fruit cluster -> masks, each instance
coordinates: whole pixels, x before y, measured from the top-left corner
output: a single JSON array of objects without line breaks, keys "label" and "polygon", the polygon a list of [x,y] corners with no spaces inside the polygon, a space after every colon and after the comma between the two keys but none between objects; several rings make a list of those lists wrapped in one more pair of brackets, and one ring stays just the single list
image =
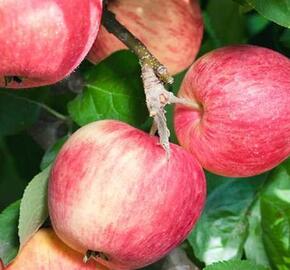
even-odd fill
[{"label": "fruit cluster", "polygon": [[[48,200],[50,216],[53,229],[41,229],[26,244],[16,258],[6,269],[16,270],[55,269],[102,269],[127,270],[141,268],[158,260],[182,242],[192,229],[203,209],[206,195],[206,181],[203,169],[225,176],[243,177],[256,175],[271,169],[290,156],[290,62],[288,58],[269,49],[250,45],[236,45],[218,49],[205,55],[193,63],[200,47],[203,31],[201,12],[197,0],[161,0],[157,1],[115,0],[109,2],[108,8],[114,12],[123,24],[127,26],[174,75],[190,66],[177,95],[189,101],[192,106],[179,104],[175,106],[174,119],[175,131],[181,146],[170,144],[171,154],[169,160],[155,137],[119,121],[105,120],[92,123],[81,128],[72,135],[61,149],[52,167],[48,190]],[[0,2],[0,86],[10,88],[25,88],[51,84],[63,79],[75,69],[87,55],[90,61],[97,63],[115,51],[125,47],[101,26],[102,0],[15,0]],[[89,251],[93,251],[94,259],[84,263],[81,257]]]}]

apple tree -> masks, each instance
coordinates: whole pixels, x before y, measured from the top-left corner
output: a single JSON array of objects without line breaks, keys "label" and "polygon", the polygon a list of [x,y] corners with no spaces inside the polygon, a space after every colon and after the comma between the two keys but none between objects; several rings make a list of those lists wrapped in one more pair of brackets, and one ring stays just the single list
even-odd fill
[{"label": "apple tree", "polygon": [[157,1],[141,0],[10,0],[0,2],[0,247],[0,270],[5,269],[74,269],[89,270],[93,269],[200,270],[285,270],[290,268],[290,19],[290,0],[161,0]]}]

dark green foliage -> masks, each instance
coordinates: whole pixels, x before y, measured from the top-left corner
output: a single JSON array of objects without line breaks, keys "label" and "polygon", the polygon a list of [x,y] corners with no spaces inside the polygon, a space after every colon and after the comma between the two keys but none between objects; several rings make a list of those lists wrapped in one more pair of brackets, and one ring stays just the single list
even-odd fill
[{"label": "dark green foliage", "polygon": [[[126,122],[144,130],[148,131],[151,124],[147,111],[138,61],[132,53],[123,51],[114,54],[96,66],[84,61],[77,72],[84,83],[84,90],[77,94],[68,87],[70,78],[55,86],[25,90],[0,90],[0,211],[7,207],[0,215],[0,257],[6,265],[17,253],[19,245],[18,233],[24,243],[43,223],[47,217],[46,195],[49,166],[54,160],[61,147],[71,133],[79,127],[95,120],[108,119],[116,119]],[[281,270],[290,269],[290,161],[286,161],[269,173],[246,179],[231,179],[207,173],[208,197],[204,213],[183,247],[187,251],[188,255],[200,269],[211,270],[264,270],[268,269]],[[205,26],[204,38],[199,56],[214,49],[231,44],[246,43],[268,47],[290,57],[290,0],[201,0]],[[40,147],[30,129],[42,121],[51,125],[55,136],[44,150]],[[177,142],[173,128],[173,106],[167,108],[167,116],[172,142]],[[173,92],[178,93],[185,71],[175,77],[175,83],[167,88]],[[32,178],[33,180],[26,190],[22,205],[20,224],[18,232],[20,205],[20,201],[26,185]],[[161,261],[144,269],[148,270],[163,269]],[[47,137],[41,139],[45,141],[51,137],[47,130]],[[40,170],[45,171],[34,178]]]},{"label": "dark green foliage", "polygon": [[231,260],[233,261],[228,261],[216,263],[205,268],[204,270],[267,270],[269,269],[262,266],[258,265],[250,261],[245,261]]},{"label": "dark green foliage", "polygon": [[18,222],[20,205],[20,201],[16,201],[16,202],[12,204],[3,211],[0,215],[0,259],[4,262],[2,263],[7,264],[9,262],[14,258],[17,253],[19,244],[18,237]]},{"label": "dark green foliage", "polygon": [[144,95],[139,65],[138,61],[132,53],[127,51],[123,52],[117,52],[96,66],[85,72],[85,77],[86,85],[83,93],[79,95],[72,101],[68,105],[69,112],[73,120],[81,126],[93,121],[105,119],[114,119],[123,121],[135,126],[140,127],[146,120],[148,115],[146,106],[144,102],[145,97]]}]

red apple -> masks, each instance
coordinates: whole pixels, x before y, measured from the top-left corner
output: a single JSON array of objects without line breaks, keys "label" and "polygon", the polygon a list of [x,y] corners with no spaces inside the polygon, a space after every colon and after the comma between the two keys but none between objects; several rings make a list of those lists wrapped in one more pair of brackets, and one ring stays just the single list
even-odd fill
[{"label": "red apple", "polygon": [[0,87],[19,88],[25,88],[51,84],[61,80],[75,69],[85,57],[92,45],[96,37],[99,27],[102,8],[102,0],[7,0],[0,3]]},{"label": "red apple", "polygon": [[193,156],[179,146],[171,144],[171,156],[168,161],[164,150],[158,143],[158,138],[143,132],[124,123],[112,120],[103,120],[83,127],[73,134],[60,151],[52,169],[49,185],[49,208],[51,220],[56,233],[66,244],[83,253],[87,250],[99,251],[106,256],[108,260],[100,259],[101,263],[114,270],[123,269],[136,269],[156,261],[166,254],[183,241],[191,230],[202,210],[204,204],[206,192],[205,178],[202,168]]},{"label": "red apple", "polygon": [[8,270],[99,270],[103,268],[97,268],[96,263],[97,262],[91,261],[86,264],[83,261],[83,255],[76,252],[68,247],[62,242],[58,239],[54,232],[50,229],[41,229],[26,243],[17,256],[13,262],[8,265],[5,269]]},{"label": "red apple", "polygon": [[[148,48],[169,70],[173,74],[177,73],[187,68],[193,62],[200,47],[203,31],[203,25],[200,8],[197,0],[160,0],[156,1],[148,0],[114,0],[109,2],[109,9],[117,15],[117,19],[122,23],[138,38],[145,44]],[[125,45],[112,35],[107,32],[104,27],[101,27],[100,32],[88,56],[89,61],[97,63],[117,50],[126,49]]]},{"label": "red apple", "polygon": [[266,48],[247,45],[225,47],[206,54],[191,67],[186,76],[179,92],[179,96],[195,102],[198,108],[193,108],[177,105],[174,118],[176,134],[181,145],[195,155],[203,167],[212,172],[226,176],[244,177],[256,175],[271,169],[288,157],[290,152],[290,61],[285,56]]}]

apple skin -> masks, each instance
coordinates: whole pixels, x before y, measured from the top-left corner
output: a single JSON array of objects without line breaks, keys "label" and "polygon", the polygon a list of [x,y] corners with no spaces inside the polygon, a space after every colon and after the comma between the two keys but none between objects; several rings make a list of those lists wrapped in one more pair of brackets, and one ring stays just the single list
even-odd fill
[{"label": "apple skin", "polygon": [[48,201],[51,221],[57,235],[68,245],[78,251],[83,253],[87,250],[102,252],[108,257],[108,261],[100,259],[101,263],[114,270],[123,269],[136,269],[152,263],[164,256],[184,240],[195,224],[203,208],[206,194],[205,176],[201,167],[194,157],[179,146],[171,144],[171,156],[168,161],[165,152],[158,142],[158,138],[152,136],[124,123],[112,120],[105,120],[92,123],[83,127],[71,136],[61,150],[53,166],[49,182]]},{"label": "apple skin", "polygon": [[[203,33],[203,23],[200,8],[197,0],[160,0],[156,1],[148,0],[114,0],[109,3],[108,8],[116,14],[119,21],[123,24],[138,38],[139,38],[158,59],[163,64],[167,67],[173,75],[189,67],[193,62],[200,47]],[[89,60],[94,63],[99,62],[117,50],[127,49],[127,47],[114,36],[106,31],[102,25],[99,34],[88,56]]]},{"label": "apple skin", "polygon": [[[98,33],[102,11],[102,0],[8,0],[0,2],[0,71],[0,87],[17,88],[26,88],[52,84],[63,79],[75,69],[85,57],[90,49]],[[18,76],[23,82],[12,81],[6,85],[4,76]]]},{"label": "apple skin", "polygon": [[100,270],[104,268],[97,268],[95,261],[89,261],[86,265],[83,261],[83,255],[73,250],[68,247],[62,242],[59,239],[55,234],[52,229],[41,229],[26,243],[20,251],[15,259],[5,268],[0,268],[0,269],[13,270],[82,270]]},{"label": "apple skin", "polygon": [[178,105],[175,109],[174,118],[175,131],[181,145],[195,155],[205,169],[220,175],[234,177],[244,177],[256,175],[272,169],[289,156],[290,151],[290,62],[288,58],[272,50],[260,47],[248,45],[238,45],[218,49],[207,54],[195,62],[186,75],[178,95],[198,104],[200,109],[194,109]]}]

